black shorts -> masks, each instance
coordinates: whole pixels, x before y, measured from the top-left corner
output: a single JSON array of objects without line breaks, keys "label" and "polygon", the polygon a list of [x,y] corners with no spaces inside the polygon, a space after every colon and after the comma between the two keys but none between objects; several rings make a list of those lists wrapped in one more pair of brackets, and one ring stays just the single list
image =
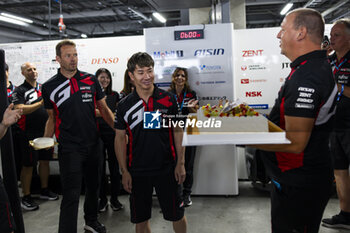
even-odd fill
[{"label": "black shorts", "polygon": [[27,136],[23,133],[18,134],[18,140],[20,140],[16,143],[21,146],[21,150],[20,151],[22,154],[22,165],[28,167],[36,166],[38,160],[52,160],[53,158],[53,148],[49,149],[35,150],[29,145],[29,141],[34,139],[38,137],[31,136]]},{"label": "black shorts", "polygon": [[0,232],[2,233],[6,233],[13,232],[15,229],[15,225],[13,217],[8,199],[8,197],[5,188],[3,184],[2,178],[0,176]]},{"label": "black shorts", "polygon": [[273,183],[271,194],[271,213],[272,233],[317,233],[320,225],[324,210],[331,195],[332,182],[330,181],[329,183],[313,187],[298,187],[281,184],[280,189]]},{"label": "black shorts", "polygon": [[178,221],[182,219],[184,215],[184,206],[181,194],[182,190],[181,185],[177,184],[173,171],[165,175],[151,176],[140,176],[132,177],[132,192],[130,196],[130,201],[131,223],[140,223],[149,220],[151,217],[152,201],[153,187],[155,188],[157,196],[163,215],[164,219],[170,221]]},{"label": "black shorts", "polygon": [[350,161],[350,128],[349,131],[335,132],[332,133],[330,139],[332,157],[333,165],[335,170],[345,170],[349,169]]}]

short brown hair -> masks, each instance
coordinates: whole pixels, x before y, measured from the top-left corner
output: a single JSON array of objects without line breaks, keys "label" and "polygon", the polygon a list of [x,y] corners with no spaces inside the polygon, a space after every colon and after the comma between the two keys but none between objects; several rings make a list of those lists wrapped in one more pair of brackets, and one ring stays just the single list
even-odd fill
[{"label": "short brown hair", "polygon": [[56,45],[56,56],[59,56],[60,58],[61,54],[61,47],[65,46],[69,45],[67,46],[72,46],[76,47],[76,45],[73,41],[66,39],[64,40],[63,40]]},{"label": "short brown hair", "polygon": [[139,52],[134,54],[133,54],[131,58],[128,60],[127,67],[129,72],[133,73],[135,70],[137,65],[140,67],[150,67],[150,66],[154,67],[154,61],[153,59],[148,53],[144,52]]},{"label": "short brown hair", "polygon": [[325,25],[324,20],[321,14],[317,11],[313,9],[305,8],[298,8],[288,13],[288,15],[291,14],[295,14],[295,18],[293,23],[294,27],[294,29],[298,29],[303,26],[307,29],[307,32],[311,37],[314,43],[321,44],[324,34],[324,29]]},{"label": "short brown hair", "polygon": [[342,24],[345,26],[347,34],[350,34],[350,18],[343,18],[338,20],[336,21],[335,21],[333,25]]}]

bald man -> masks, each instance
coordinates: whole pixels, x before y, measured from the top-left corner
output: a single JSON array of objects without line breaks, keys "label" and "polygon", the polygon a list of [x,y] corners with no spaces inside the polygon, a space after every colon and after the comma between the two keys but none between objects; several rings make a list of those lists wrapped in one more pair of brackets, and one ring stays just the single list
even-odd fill
[{"label": "bald man", "polygon": [[35,151],[29,146],[28,141],[42,136],[44,132],[46,121],[48,117],[46,110],[44,109],[41,91],[41,85],[37,81],[38,74],[34,64],[28,62],[21,65],[21,72],[25,79],[23,83],[14,90],[13,97],[13,102],[15,105],[15,109],[23,109],[23,114],[18,123],[20,130],[21,137],[20,138],[22,158],[21,181],[23,196],[21,202],[22,209],[33,211],[39,209],[38,205],[31,196],[30,188],[32,179],[33,167],[36,167],[37,162],[39,159],[39,174],[41,182],[41,191],[40,198],[47,200],[58,200],[58,195],[52,192],[48,188],[49,166],[49,162],[52,158],[52,150],[41,150]]}]

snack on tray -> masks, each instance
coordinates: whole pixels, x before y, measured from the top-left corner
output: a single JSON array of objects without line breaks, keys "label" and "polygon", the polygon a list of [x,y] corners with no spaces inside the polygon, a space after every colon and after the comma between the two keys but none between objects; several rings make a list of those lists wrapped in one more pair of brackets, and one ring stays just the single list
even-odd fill
[{"label": "snack on tray", "polygon": [[255,110],[244,103],[242,103],[238,100],[234,102],[225,101],[227,102],[223,106],[221,101],[218,105],[211,106],[210,104],[203,106],[202,105],[202,109],[204,116],[209,117],[232,117],[253,116],[259,116],[259,113],[255,111]]}]

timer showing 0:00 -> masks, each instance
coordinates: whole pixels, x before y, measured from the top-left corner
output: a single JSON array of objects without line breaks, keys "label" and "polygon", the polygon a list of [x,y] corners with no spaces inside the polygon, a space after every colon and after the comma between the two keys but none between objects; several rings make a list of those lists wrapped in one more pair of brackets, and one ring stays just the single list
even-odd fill
[{"label": "timer showing 0:00", "polygon": [[175,40],[180,40],[197,39],[203,39],[204,37],[204,33],[203,29],[200,29],[196,30],[192,30],[176,31],[174,32],[175,38]]}]

